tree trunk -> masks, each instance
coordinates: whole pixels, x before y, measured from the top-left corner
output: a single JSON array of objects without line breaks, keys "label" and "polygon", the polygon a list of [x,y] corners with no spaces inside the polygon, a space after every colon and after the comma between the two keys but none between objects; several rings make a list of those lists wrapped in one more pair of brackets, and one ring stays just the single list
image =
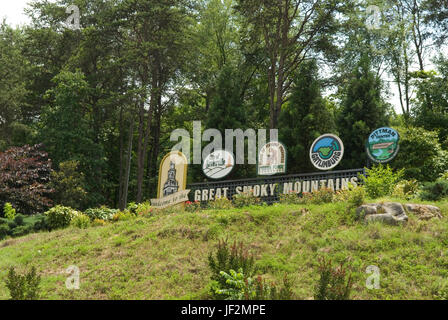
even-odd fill
[{"label": "tree trunk", "polygon": [[136,199],[137,203],[140,203],[142,199],[143,188],[144,166],[144,143],[145,122],[145,116],[144,101],[140,102],[139,119],[138,139],[137,164],[137,194]]},{"label": "tree trunk", "polygon": [[131,120],[129,132],[128,146],[127,157],[126,172],[125,172],[123,188],[122,197],[120,200],[120,210],[124,210],[126,208],[128,199],[128,194],[131,164],[132,154],[132,150],[134,126],[134,117],[131,117]]},{"label": "tree trunk", "polygon": [[123,118],[123,107],[120,107],[119,126],[119,141],[120,145],[119,150],[119,182],[118,199],[119,207],[121,204],[121,200],[123,197],[124,174],[124,138],[123,131],[124,133]]}]

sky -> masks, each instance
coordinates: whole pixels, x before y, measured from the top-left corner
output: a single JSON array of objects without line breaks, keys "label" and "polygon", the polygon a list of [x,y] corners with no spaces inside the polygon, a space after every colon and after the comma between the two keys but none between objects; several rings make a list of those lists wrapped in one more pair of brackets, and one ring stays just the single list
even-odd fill
[{"label": "sky", "polygon": [[24,12],[24,8],[26,7],[28,2],[32,2],[29,0],[2,0],[0,12],[0,19],[6,18],[8,24],[15,26],[22,24],[26,24],[30,22],[30,19],[26,16]]}]

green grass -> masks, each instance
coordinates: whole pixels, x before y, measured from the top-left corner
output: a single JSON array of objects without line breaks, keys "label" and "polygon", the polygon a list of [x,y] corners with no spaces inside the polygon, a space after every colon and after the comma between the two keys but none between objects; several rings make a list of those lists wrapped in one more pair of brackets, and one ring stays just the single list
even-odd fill
[{"label": "green grass", "polygon": [[[207,263],[207,256],[215,247],[218,239],[226,237],[246,243],[257,259],[259,273],[279,284],[286,272],[293,283],[293,290],[297,299],[312,299],[314,287],[319,277],[317,272],[318,256],[327,256],[337,263],[345,262],[354,274],[353,299],[432,299],[440,297],[440,293],[448,287],[448,201],[435,203],[442,208],[443,220],[420,221],[411,215],[407,226],[392,227],[376,224],[366,225],[353,221],[347,212],[345,203],[335,203],[324,205],[278,205],[226,210],[209,210],[198,213],[176,212],[131,220],[83,230],[70,228],[49,233],[32,234],[24,237],[0,241],[0,299],[9,299],[9,294],[4,282],[9,266],[16,266],[20,272],[34,265],[42,277],[42,296],[46,299],[207,299],[210,282],[210,273]],[[365,272],[368,265],[377,265],[381,272],[381,289],[367,289],[365,283],[368,276]],[[65,282],[68,276],[65,271],[71,264],[80,267],[80,289],[73,291],[66,289]]]}]

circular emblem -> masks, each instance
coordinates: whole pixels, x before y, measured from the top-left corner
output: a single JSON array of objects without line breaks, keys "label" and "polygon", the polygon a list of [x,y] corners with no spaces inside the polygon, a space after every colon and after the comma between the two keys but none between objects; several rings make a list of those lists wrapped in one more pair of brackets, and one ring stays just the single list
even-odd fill
[{"label": "circular emblem", "polygon": [[202,168],[204,173],[208,178],[215,179],[219,179],[224,177],[228,175],[232,170],[235,164],[235,160],[233,154],[225,150],[216,150],[208,155],[203,162]]},{"label": "circular emblem", "polygon": [[258,175],[272,175],[286,172],[286,149],[283,144],[277,141],[273,141],[266,144],[261,148],[258,157]]},{"label": "circular emblem", "polygon": [[312,163],[317,169],[322,170],[329,170],[337,166],[342,159],[344,151],[344,147],[342,142],[340,138],[332,134],[324,134],[315,140],[312,145],[310,149],[310,158]]},{"label": "circular emblem", "polygon": [[367,153],[370,159],[375,162],[380,163],[385,163],[391,161],[397,154],[399,150],[399,135],[397,131],[391,128],[385,127],[377,129],[371,133],[368,139],[366,147]]}]

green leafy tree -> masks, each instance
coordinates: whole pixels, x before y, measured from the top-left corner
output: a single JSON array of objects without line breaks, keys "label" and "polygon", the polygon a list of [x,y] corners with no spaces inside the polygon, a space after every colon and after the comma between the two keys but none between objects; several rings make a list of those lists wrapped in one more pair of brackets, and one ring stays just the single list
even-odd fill
[{"label": "green leafy tree", "polygon": [[365,140],[372,131],[389,123],[388,114],[389,105],[383,99],[381,95],[382,87],[381,79],[377,75],[371,71],[371,65],[368,57],[364,56],[360,61],[357,67],[353,71],[352,76],[346,87],[342,89],[344,97],[338,117],[338,127],[345,149],[344,158],[340,164],[345,168],[352,168],[365,166],[367,159],[365,148]]},{"label": "green leafy tree", "polygon": [[78,170],[79,165],[79,161],[70,160],[72,161],[60,162],[58,171],[53,171],[51,177],[51,186],[54,191],[52,198],[56,205],[61,205],[78,209],[84,209],[86,202],[87,193],[84,189],[86,184],[84,174]]},{"label": "green leafy tree", "polygon": [[415,125],[430,131],[438,131],[439,140],[446,149],[448,149],[448,98],[446,94],[448,90],[448,59],[446,58],[440,57],[437,62],[438,72],[416,72],[412,74],[416,78],[417,94],[415,100],[416,105],[413,111]]},{"label": "green leafy tree", "polygon": [[8,274],[6,281],[6,286],[10,292],[11,300],[35,300],[39,299],[39,287],[41,279],[40,275],[37,275],[34,265],[27,274],[23,275],[17,274],[13,267],[10,268]]},{"label": "green leafy tree", "polygon": [[295,79],[292,95],[290,101],[285,107],[280,118],[280,140],[287,146],[288,154],[288,171],[292,173],[306,172],[314,169],[309,160],[309,149],[314,140],[322,134],[334,132],[335,128],[334,112],[330,109],[329,104],[322,96],[321,91],[321,83],[318,77],[318,69],[315,60],[311,60],[302,64]]},{"label": "green leafy tree", "polygon": [[256,0],[239,0],[235,8],[243,19],[242,33],[250,52],[262,51],[262,58],[259,66],[266,74],[268,87],[270,118],[270,129],[277,128],[281,111],[288,98],[295,73],[298,67],[314,52],[334,53],[335,47],[334,42],[337,28],[336,15],[344,10],[344,5],[337,1],[332,0],[322,1],[317,0],[307,1],[273,0],[260,1]]},{"label": "green leafy tree", "polygon": [[398,169],[404,168],[404,179],[416,179],[422,182],[429,181],[434,181],[444,172],[448,169],[448,152],[442,149],[438,139],[438,133],[433,131],[428,131],[422,128],[413,127],[407,128],[399,128],[400,140],[400,150],[396,157],[391,163],[391,167]]},{"label": "green leafy tree", "polygon": [[0,150],[4,150],[8,147],[15,143],[12,138],[13,130],[12,125],[22,120],[22,109],[26,104],[25,98],[28,92],[26,86],[26,79],[25,75],[29,67],[29,63],[23,55],[21,51],[21,45],[23,38],[23,33],[19,30],[15,30],[9,27],[4,20],[0,25],[0,117]]},{"label": "green leafy tree", "polygon": [[[90,201],[96,204],[101,201],[101,186],[99,182],[100,178],[101,170],[99,170],[103,165],[103,153],[102,146],[96,141],[89,116],[92,107],[86,100],[89,92],[89,88],[84,76],[80,71],[75,72],[63,71],[53,79],[56,88],[48,91],[48,95],[51,100],[51,105],[44,110],[40,124],[39,139],[45,143],[48,147],[48,151],[56,166],[63,162],[71,160],[79,161],[80,165],[79,169],[88,178],[87,189],[89,193]],[[95,175],[91,174],[95,171]]]}]

